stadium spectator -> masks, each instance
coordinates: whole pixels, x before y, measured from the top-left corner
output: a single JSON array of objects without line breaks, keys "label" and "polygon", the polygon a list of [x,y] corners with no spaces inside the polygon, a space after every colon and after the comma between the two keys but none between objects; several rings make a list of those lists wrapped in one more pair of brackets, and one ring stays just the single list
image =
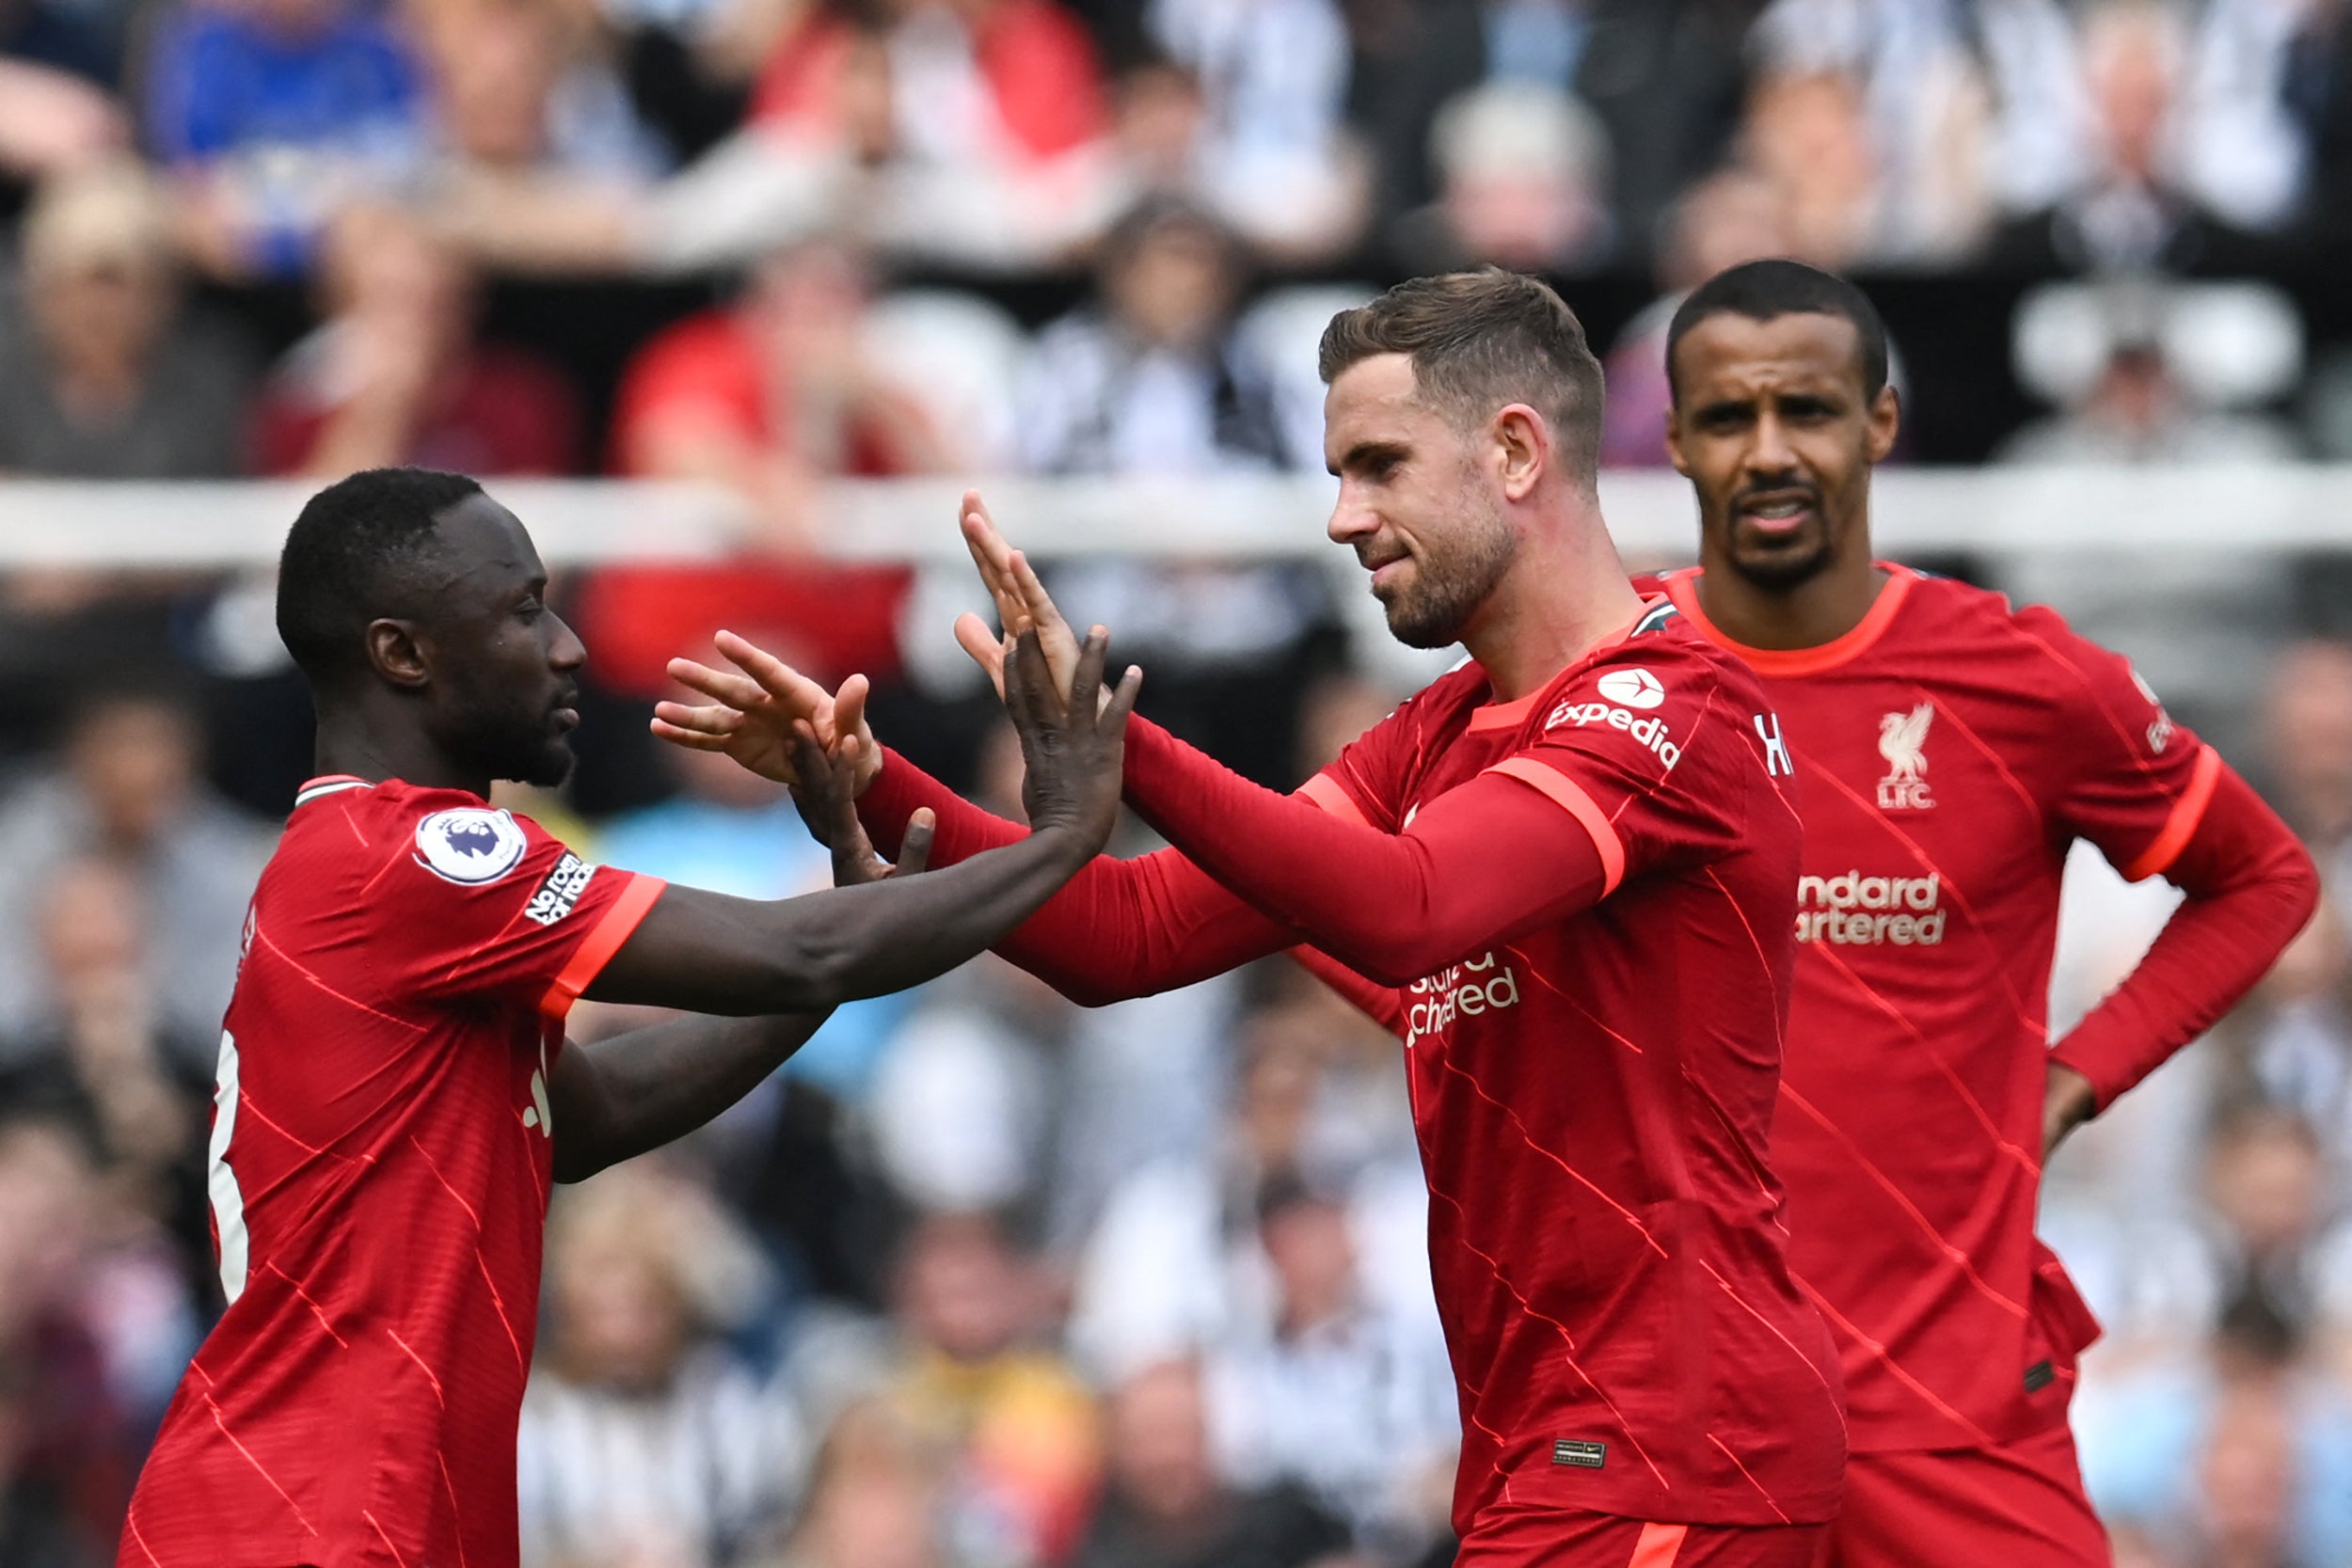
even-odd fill
[{"label": "stadium spectator", "polygon": [[1170,1361],[1143,1369],[1122,1382],[1111,1397],[1108,1415],[1108,1481],[1071,1568],[1338,1568],[1350,1562],[1346,1528],[1295,1484],[1263,1486],[1227,1483],[1214,1466],[1200,1371],[1189,1362]]},{"label": "stadium spectator", "polygon": [[265,386],[252,413],[250,440],[254,466],[262,473],[329,478],[370,467],[416,465],[482,475],[553,475],[576,470],[581,451],[579,402],[561,372],[532,352],[476,340],[474,281],[469,264],[420,220],[397,208],[373,205],[348,208],[334,219],[322,245],[321,290],[328,312],[326,322],[291,350]]},{"label": "stadium spectator", "polygon": [[246,902],[270,847],[270,834],[219,804],[200,781],[195,728],[185,708],[166,693],[123,691],[87,694],[81,701],[59,764],[27,776],[0,803],[0,1035],[22,1038],[39,1026],[49,1003],[31,923],[39,889],[69,857],[98,851],[115,858],[137,876],[151,924],[149,990],[167,1037],[200,1044],[201,1056],[184,1065],[209,1079],[221,1019],[234,976]]},{"label": "stadium spectator", "polygon": [[180,184],[183,234],[194,255],[209,270],[230,278],[293,278],[309,269],[317,239],[339,209],[354,198],[385,192],[415,173],[424,145],[424,107],[416,59],[393,17],[349,0],[182,0],[159,20],[150,49],[145,108],[146,139]]},{"label": "stadium spectator", "polygon": [[[171,1229],[191,1281],[201,1286],[211,1247],[203,1161],[206,1103],[212,1087],[201,1064],[217,1053],[214,1040],[180,1035],[162,1018],[146,953],[148,914],[138,881],[114,860],[92,854],[65,860],[40,887],[35,920],[47,996],[42,1017],[28,1034],[8,1042],[0,1070],[0,1101],[69,1115],[84,1125],[108,1168],[108,1180],[118,1199]],[[146,1368],[139,1410],[159,1417],[183,1356],[193,1344],[193,1325],[188,1338],[163,1346],[164,1366]]]},{"label": "stadium spectator", "polygon": [[2298,1331],[2250,1299],[2234,1307],[2207,1348],[2185,1361],[2151,1365],[2126,1379],[2083,1418],[2083,1479],[2105,1517],[2137,1538],[2161,1568],[2263,1568],[2339,1562],[2352,1555],[2352,1403],[2311,1356]]},{"label": "stadium spectator", "polygon": [[1431,129],[1431,159],[1439,185],[1433,206],[1406,215],[1395,235],[1394,249],[1415,270],[1433,271],[1486,261],[1521,271],[1576,274],[1595,270],[1610,257],[1615,241],[1609,205],[1610,150],[1604,128],[1593,114],[1560,88],[1523,81],[1486,83],[1449,102],[1438,113]]},{"label": "stadium spectator", "polygon": [[1708,278],[1741,262],[1789,254],[1793,244],[1776,187],[1760,176],[1736,167],[1717,171],[1691,189],[1668,214],[1655,269],[1661,293],[1622,330],[1605,361],[1608,393],[1603,436],[1603,462],[1616,467],[1661,467],[1666,466],[1665,420],[1671,402],[1665,357],[1667,329],[1684,295]]},{"label": "stadium spectator", "polygon": [[1335,0],[1149,0],[1143,19],[1153,43],[1200,87],[1200,111],[1192,150],[1200,198],[1267,259],[1291,264],[1331,261],[1359,237],[1364,219],[1365,169],[1343,116],[1350,73],[1346,23]]},{"label": "stadium spectator", "polygon": [[1441,1536],[1459,1433],[1451,1370],[1434,1310],[1406,1311],[1381,1301],[1360,1275],[1349,1211],[1344,1204],[1291,1176],[1269,1182],[1257,1195],[1257,1237],[1268,1266],[1270,1298],[1266,1323],[1243,1325],[1202,1352],[1210,1424],[1221,1473],[1248,1484],[1295,1483],[1349,1527],[1356,1546],[1384,1561],[1418,1561]]},{"label": "stadium spectator", "polygon": [[0,470],[63,478],[184,479],[220,477],[236,471],[237,414],[252,366],[235,339],[215,324],[183,309],[165,200],[151,179],[134,163],[109,159],[59,175],[41,185],[23,228],[24,309],[19,313],[0,309]]},{"label": "stadium spectator", "polygon": [[[1121,218],[1101,247],[1093,298],[1043,329],[1019,389],[1017,427],[1024,467],[1046,475],[1198,476],[1268,470],[1310,471],[1321,466],[1320,401],[1285,397],[1283,381],[1305,368],[1275,363],[1235,319],[1245,262],[1231,230],[1182,198],[1147,200]],[[1267,740],[1289,727],[1290,683],[1258,676],[1295,655],[1327,611],[1327,593],[1321,576],[1292,565],[1234,566],[1204,562],[1140,563],[1104,558],[1060,563],[1050,578],[1120,629],[1121,647],[1153,662],[1156,703],[1186,728],[1216,727],[1221,754],[1253,776],[1268,768]]]},{"label": "stadium spectator", "polygon": [[411,9],[437,150],[450,163],[501,171],[537,172],[589,186],[634,187],[662,171],[662,150],[638,120],[624,85],[600,49],[592,10],[562,0],[418,0]]},{"label": "stadium spectator", "polygon": [[2291,644],[2278,654],[2265,686],[2263,702],[2265,780],[2273,805],[2325,864],[2352,846],[2352,646],[2339,641],[2314,640]]},{"label": "stadium spectator", "polygon": [[644,697],[668,695],[667,660],[681,649],[703,645],[718,628],[766,627],[835,680],[854,671],[886,680],[898,671],[897,617],[912,577],[906,567],[822,564],[812,547],[823,533],[821,483],[836,476],[878,477],[938,471],[955,459],[947,434],[935,430],[916,399],[877,371],[863,341],[872,284],[863,256],[834,240],[812,240],[776,252],[759,264],[735,304],[689,318],[653,339],[631,361],[619,390],[609,455],[625,476],[716,481],[748,500],[753,519],[749,555],[721,567],[636,565],[598,573],[583,588],[578,610],[596,677],[610,689]]},{"label": "stadium spectator", "polygon": [[1883,207],[1882,236],[1888,259],[1912,265],[1940,265],[1964,260],[1981,242],[1996,213],[2044,207],[2062,194],[2080,168],[2080,104],[2070,21],[2058,0],[2019,0],[1961,8],[1933,0],[1775,0],[1757,23],[1753,43],[1767,73],[1779,78],[1828,71],[1851,78],[1858,87]]},{"label": "stadium spectator", "polygon": [[1105,242],[1098,267],[1095,299],[1044,329],[1020,391],[1018,426],[1025,467],[1042,474],[1183,474],[1304,467],[1320,452],[1303,449],[1276,416],[1273,367],[1253,361],[1232,336],[1233,315],[1246,275],[1233,234],[1201,209],[1176,198],[1160,198],[1127,214]]},{"label": "stadium spectator", "polygon": [[564,1568],[615,1568],[658,1562],[678,1568],[717,1568],[777,1528],[798,1487],[805,1441],[793,1405],[728,1353],[719,1335],[744,1317],[746,1283],[759,1272],[751,1242],[707,1195],[678,1176],[639,1164],[618,1168],[568,1192],[551,1217],[548,1243],[548,1328],[523,1407],[517,1451],[524,1561]]},{"label": "stadium spectator", "polygon": [[900,1252],[892,1323],[899,1339],[876,1390],[888,1409],[939,1461],[948,1480],[943,1528],[961,1555],[1017,1565],[1062,1561],[1082,1525],[1099,1467],[1097,1422],[1093,1399],[1063,1360],[1038,1342],[1048,1324],[1036,1262],[1016,1250],[999,1224],[987,1214],[932,1214],[917,1219]]},{"label": "stadium spectator", "polygon": [[0,1124],[0,1548],[29,1568],[84,1568],[109,1560],[137,1465],[140,1436],[109,1386],[104,1348],[91,1313],[113,1304],[90,1290],[95,1225],[104,1206],[100,1174],[71,1127],[56,1119],[14,1115]]},{"label": "stadium spectator", "polygon": [[1740,140],[1741,161],[1774,186],[1791,257],[1832,271],[1869,265],[1895,253],[1885,204],[1885,179],[1868,125],[1862,87],[1851,76],[1835,70],[1766,74],[1753,87]]},{"label": "stadium spectator", "polygon": [[2085,152],[2077,173],[2065,192],[2041,210],[2002,226],[1986,256],[1994,264],[2030,271],[2126,272],[2219,264],[2246,253],[2242,230],[2281,222],[2291,203],[2290,177],[2270,166],[2279,151],[2248,147],[2211,117],[2201,119],[2191,39],[2174,9],[2149,0],[2101,0],[2079,22]]},{"label": "stadium spectator", "polygon": [[816,1458],[806,1506],[772,1557],[753,1560],[760,1568],[966,1568],[972,1560],[947,1542],[943,1497],[947,1483],[940,1459],[884,1402],[869,1400],[848,1405],[834,1420]]}]

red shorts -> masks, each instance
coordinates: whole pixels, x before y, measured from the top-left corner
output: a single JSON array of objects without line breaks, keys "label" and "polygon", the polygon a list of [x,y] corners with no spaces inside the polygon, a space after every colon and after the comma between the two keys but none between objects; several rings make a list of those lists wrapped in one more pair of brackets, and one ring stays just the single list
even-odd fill
[{"label": "red shorts", "polygon": [[2113,1562],[2106,1536],[2084,1491],[2070,1430],[2062,1424],[2042,1434],[1997,1449],[1941,1451],[1851,1453],[1842,1512],[1831,1533],[1820,1568],[2106,1568]]},{"label": "red shorts", "polygon": [[1828,1526],[1736,1527],[1655,1523],[1598,1513],[1549,1510],[1490,1508],[1480,1514],[1454,1558],[1454,1568],[1813,1568],[1827,1538]]}]

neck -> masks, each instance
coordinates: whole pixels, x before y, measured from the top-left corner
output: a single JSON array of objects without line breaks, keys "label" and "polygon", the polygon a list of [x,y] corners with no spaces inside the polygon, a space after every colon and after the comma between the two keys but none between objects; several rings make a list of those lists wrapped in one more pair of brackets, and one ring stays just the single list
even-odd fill
[{"label": "neck", "polygon": [[1765,650],[1792,650],[1821,646],[1851,631],[1867,613],[1887,576],[1871,560],[1866,529],[1854,533],[1855,547],[1809,578],[1789,586],[1757,584],[1725,562],[1722,550],[1711,540],[1703,544],[1698,596],[1707,618],[1727,638],[1745,646]]},{"label": "neck", "polygon": [[1577,499],[1577,515],[1531,532],[1504,578],[1481,608],[1463,638],[1464,645],[1485,672],[1496,702],[1511,702],[1536,690],[1608,637],[1621,631],[1640,615],[1641,602],[1591,498]]},{"label": "neck", "polygon": [[387,716],[363,704],[354,708],[320,715],[314,755],[315,776],[348,775],[377,783],[395,778],[417,787],[460,789],[487,800],[493,783],[485,771],[453,759],[409,723],[387,721]]}]

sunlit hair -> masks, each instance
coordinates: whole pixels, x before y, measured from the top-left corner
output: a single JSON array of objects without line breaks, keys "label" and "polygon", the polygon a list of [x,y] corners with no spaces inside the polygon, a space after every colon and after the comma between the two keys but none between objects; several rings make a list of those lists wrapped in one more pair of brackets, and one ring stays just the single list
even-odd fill
[{"label": "sunlit hair", "polygon": [[1319,373],[1327,385],[1362,360],[1388,354],[1404,354],[1411,361],[1417,397],[1462,432],[1478,429],[1506,405],[1524,403],[1545,418],[1569,474],[1589,490],[1597,480],[1603,415],[1603,372],[1576,315],[1552,289],[1534,278],[1489,267],[1407,280],[1363,306],[1341,312],[1327,325],[1320,344]]}]

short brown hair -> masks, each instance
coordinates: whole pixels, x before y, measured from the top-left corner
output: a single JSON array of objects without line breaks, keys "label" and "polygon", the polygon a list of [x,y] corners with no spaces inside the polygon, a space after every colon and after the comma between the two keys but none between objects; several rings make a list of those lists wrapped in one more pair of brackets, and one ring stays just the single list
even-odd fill
[{"label": "short brown hair", "polygon": [[1508,403],[1524,402],[1549,420],[1572,472],[1589,488],[1597,472],[1603,414],[1604,375],[1576,315],[1553,290],[1538,279],[1491,267],[1409,279],[1363,306],[1342,311],[1327,325],[1319,347],[1319,374],[1326,385],[1360,361],[1392,352],[1409,356],[1419,396],[1460,430],[1473,429]]}]

